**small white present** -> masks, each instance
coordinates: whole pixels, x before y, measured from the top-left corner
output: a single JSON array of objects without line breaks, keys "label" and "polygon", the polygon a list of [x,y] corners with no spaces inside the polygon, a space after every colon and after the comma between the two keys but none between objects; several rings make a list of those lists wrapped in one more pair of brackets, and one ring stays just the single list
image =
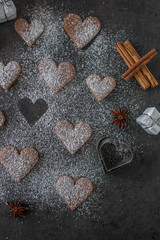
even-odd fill
[{"label": "small white present", "polygon": [[148,134],[154,135],[158,135],[160,131],[160,112],[154,107],[150,107],[148,108],[144,111],[142,115],[137,118],[136,121]]},{"label": "small white present", "polygon": [[17,18],[17,11],[15,6],[12,0],[0,0],[0,23],[5,22],[9,20],[13,20],[13,19]]}]

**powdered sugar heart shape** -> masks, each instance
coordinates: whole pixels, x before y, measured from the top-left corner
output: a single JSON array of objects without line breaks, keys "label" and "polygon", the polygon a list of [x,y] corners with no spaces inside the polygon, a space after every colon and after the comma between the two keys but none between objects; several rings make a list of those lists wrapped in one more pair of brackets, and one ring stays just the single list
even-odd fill
[{"label": "powdered sugar heart shape", "polygon": [[58,65],[58,68],[55,62],[51,59],[45,59],[41,61],[38,67],[40,73],[42,77],[45,81],[46,83],[54,94],[57,93],[68,83],[75,77],[76,73],[74,66],[71,63],[67,62],[63,62]]},{"label": "powdered sugar heart shape", "polygon": [[16,31],[27,44],[30,48],[34,44],[41,35],[43,33],[44,29],[44,25],[42,21],[38,19],[33,20],[30,25],[25,19],[18,19],[15,23],[15,25],[14,26]]},{"label": "powdered sugar heart shape", "polygon": [[83,178],[79,178],[74,184],[74,179],[73,181],[72,177],[64,175],[59,177],[56,182],[56,189],[60,195],[64,200],[68,206],[69,206],[72,211],[74,210],[82,204],[89,196],[93,191],[93,185],[91,181],[87,178],[81,177]]},{"label": "powdered sugar heart shape", "polygon": [[19,63],[14,61],[9,62],[6,66],[1,62],[0,63],[0,85],[3,89],[8,90],[11,86],[16,80],[19,76],[22,70],[21,67]]},{"label": "powdered sugar heart shape", "polygon": [[90,17],[86,18],[82,23],[82,20],[78,15],[74,14],[68,14],[65,18],[63,23],[65,31],[66,31],[69,36],[75,44],[79,50],[83,48],[85,46],[97,35],[101,28],[101,24],[99,20],[95,17]]},{"label": "powdered sugar heart shape", "polygon": [[17,180],[17,182],[24,178],[31,170],[34,167],[38,160],[38,152],[33,148],[28,147],[23,149],[19,154],[18,149],[12,146],[7,146],[0,150],[0,161],[1,163],[9,173],[16,182]]},{"label": "powdered sugar heart shape", "polygon": [[6,120],[4,115],[2,111],[0,111],[0,128],[2,128],[5,122],[5,120]]},{"label": "powdered sugar heart shape", "polygon": [[92,130],[88,123],[82,122],[78,122],[74,127],[69,121],[65,120],[61,120],[63,121],[58,122],[55,127],[55,132],[56,134],[60,139],[70,153],[73,154],[79,150],[89,139],[91,136]]},{"label": "powdered sugar heart shape", "polygon": [[108,95],[113,91],[116,85],[116,83],[115,79],[109,76],[108,76],[103,79],[101,79],[98,75],[94,74],[91,75],[87,77],[86,82],[88,86],[92,93],[99,102],[100,102]]}]

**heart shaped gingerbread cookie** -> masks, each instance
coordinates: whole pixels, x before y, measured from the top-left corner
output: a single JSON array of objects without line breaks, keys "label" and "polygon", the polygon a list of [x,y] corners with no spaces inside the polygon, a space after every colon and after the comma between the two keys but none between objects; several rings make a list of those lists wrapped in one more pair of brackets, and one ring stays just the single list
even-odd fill
[{"label": "heart shaped gingerbread cookie", "polygon": [[54,94],[57,93],[68,83],[75,77],[76,73],[74,66],[71,63],[67,62],[63,62],[58,65],[58,68],[54,61],[50,59],[45,59],[41,61],[38,67],[40,73],[42,77],[45,81],[51,90]]},{"label": "heart shaped gingerbread cookie", "polygon": [[0,111],[0,128],[2,128],[5,122],[5,120],[6,120],[4,115],[2,111]]},{"label": "heart shaped gingerbread cookie", "polygon": [[93,185],[91,181],[87,178],[81,177],[83,178],[80,178],[74,183],[73,179],[69,176],[64,175],[59,177],[56,182],[56,189],[60,195],[64,200],[71,210],[74,210],[82,204],[89,196],[93,191]]},{"label": "heart shaped gingerbread cookie", "polygon": [[18,62],[13,61],[9,62],[6,66],[1,62],[0,63],[0,85],[3,89],[8,90],[15,81],[19,76],[22,70],[20,64]]},{"label": "heart shaped gingerbread cookie", "polygon": [[92,131],[90,126],[87,123],[83,122],[78,122],[74,127],[69,121],[65,120],[61,120],[63,121],[58,122],[55,127],[55,132],[56,134],[60,139],[71,154],[73,154],[77,151],[88,141],[91,136]]},{"label": "heart shaped gingerbread cookie", "polygon": [[68,14],[65,18],[63,23],[65,31],[66,31],[69,36],[75,44],[79,50],[83,48],[85,46],[97,35],[101,28],[101,24],[99,20],[95,17],[90,17],[86,18],[82,23],[82,20],[78,15],[74,14]]},{"label": "heart shaped gingerbread cookie", "polygon": [[7,146],[0,150],[0,161],[1,163],[6,169],[15,181],[17,181],[17,182],[24,178],[31,170],[37,162],[38,160],[38,152],[33,148],[28,147],[23,149],[19,154],[18,150],[15,147],[11,146]]},{"label": "heart shaped gingerbread cookie", "polygon": [[93,74],[89,76],[88,77],[86,81],[87,84],[92,93],[99,102],[100,102],[108,95],[113,91],[116,85],[116,83],[115,79],[109,76],[108,76],[103,79],[101,79],[98,75],[94,74]]},{"label": "heart shaped gingerbread cookie", "polygon": [[44,25],[42,21],[38,19],[33,20],[30,25],[25,19],[18,19],[15,23],[15,25],[14,26],[16,31],[27,44],[30,47],[34,46],[33,45],[41,35],[43,33],[44,29]]}]

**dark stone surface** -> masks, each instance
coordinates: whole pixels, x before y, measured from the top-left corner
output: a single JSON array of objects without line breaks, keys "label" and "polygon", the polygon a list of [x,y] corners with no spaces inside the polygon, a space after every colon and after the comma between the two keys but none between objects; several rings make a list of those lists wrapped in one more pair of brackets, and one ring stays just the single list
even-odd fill
[{"label": "dark stone surface", "polygon": [[[139,155],[135,160],[135,164],[129,167],[128,166],[115,172],[114,177],[119,176],[123,179],[122,184],[117,185],[111,195],[106,191],[103,201],[100,203],[104,209],[103,214],[99,220],[91,217],[85,220],[81,217],[75,220],[72,212],[68,209],[59,223],[54,217],[54,209],[47,208],[43,210],[34,209],[27,214],[26,220],[21,220],[15,221],[8,213],[8,207],[3,203],[0,204],[0,239],[3,240],[7,239],[12,240],[35,240],[46,239],[87,240],[93,239],[94,240],[117,240],[126,239],[131,240],[135,239],[142,240],[160,239],[160,191],[159,187],[160,177],[160,159],[159,148],[160,136],[150,137],[146,135],[143,131],[140,131],[139,139],[137,139],[137,145],[143,142],[144,150],[144,156]],[[121,0],[83,0],[79,1],[71,0],[48,0],[48,4],[52,4],[57,11],[59,8],[80,14],[82,11],[87,13],[90,10],[94,10],[94,15],[101,20],[102,26],[109,22],[113,26],[113,30],[121,29],[122,26],[130,24],[133,28],[134,36],[134,46],[141,55],[151,49],[160,47],[160,0],[141,0],[137,1]],[[14,41],[16,34],[11,31],[13,24],[13,20],[7,24],[0,24],[0,47],[7,45],[8,54],[12,50],[7,43],[8,39]],[[145,100],[146,106],[155,106],[160,109],[159,86],[154,90],[148,90],[145,96]],[[14,0],[19,12],[28,5],[31,7],[38,2],[40,5],[43,0]],[[160,75],[160,56],[157,56],[155,60],[151,62],[149,68],[158,80]],[[62,8],[62,2],[64,3]]]}]

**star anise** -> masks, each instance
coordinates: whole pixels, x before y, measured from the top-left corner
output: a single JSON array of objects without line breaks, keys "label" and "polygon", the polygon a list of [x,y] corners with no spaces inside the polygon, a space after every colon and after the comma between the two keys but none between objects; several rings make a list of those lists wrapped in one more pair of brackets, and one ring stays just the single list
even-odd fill
[{"label": "star anise", "polygon": [[23,215],[23,211],[27,210],[29,208],[21,206],[22,205],[22,201],[20,201],[17,203],[16,204],[16,200],[13,204],[7,201],[7,203],[8,205],[11,210],[11,212],[15,213],[14,214],[14,217],[15,219],[19,216],[23,218],[25,218],[24,213]]},{"label": "star anise", "polygon": [[122,129],[124,123],[128,120],[130,120],[130,118],[126,117],[126,115],[128,112],[127,110],[123,112],[122,111],[121,107],[119,107],[118,110],[119,111],[111,110],[112,114],[113,112],[114,121],[112,122],[113,126],[114,124],[118,124],[120,130],[121,129]]}]

